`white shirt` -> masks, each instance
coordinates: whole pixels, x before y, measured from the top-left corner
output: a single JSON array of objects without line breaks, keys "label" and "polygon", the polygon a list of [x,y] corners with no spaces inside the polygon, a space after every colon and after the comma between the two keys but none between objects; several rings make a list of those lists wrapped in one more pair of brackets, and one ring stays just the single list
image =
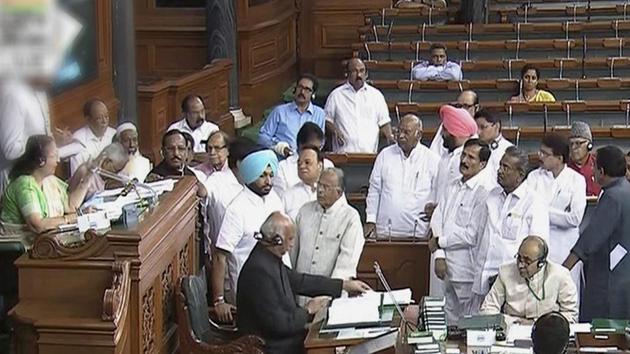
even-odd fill
[{"label": "white shirt", "polygon": [[184,132],[189,133],[193,137],[195,144],[192,150],[196,153],[202,153],[206,151],[206,147],[207,141],[211,133],[220,129],[218,127],[216,124],[206,121],[203,122],[201,126],[194,130],[191,129],[188,123],[185,118],[170,125],[167,131],[173,130],[175,129]]},{"label": "white shirt", "polygon": [[500,164],[500,161],[508,147],[514,146],[510,141],[506,139],[500,134],[499,137],[495,140],[497,143],[497,147],[494,149],[491,148],[491,154],[489,160],[485,169],[490,173],[490,177],[494,182],[494,187],[499,186],[497,179],[497,175]]},{"label": "white shirt", "polygon": [[218,234],[225,214],[226,208],[243,189],[243,185],[238,181],[232,170],[228,169],[223,171],[218,171],[201,181],[207,192],[207,219],[209,226],[208,239],[206,243],[208,254],[211,253],[210,246],[216,243]]},{"label": "white shirt", "polygon": [[377,153],[379,138],[379,128],[390,123],[389,111],[383,94],[377,89],[365,83],[357,92],[350,83],[346,82],[332,91],[328,97],[325,107],[326,116],[341,132],[345,140],[345,145],[339,146],[333,141],[333,151],[340,153]]},{"label": "white shirt", "polygon": [[335,278],[346,279],[356,276],[356,271],[364,243],[363,228],[358,212],[348,204],[345,198],[341,197],[328,209],[324,210],[316,200],[306,204],[301,208],[296,219],[297,235],[294,247],[291,252],[292,263],[298,272],[325,276]]},{"label": "white shirt", "polygon": [[118,173],[121,175],[126,176],[131,179],[136,178],[139,182],[143,182],[152,169],[152,165],[150,161],[145,157],[141,155],[137,150],[135,154],[130,156],[129,160],[123,169]]},{"label": "white shirt", "polygon": [[282,199],[286,214],[290,216],[294,220],[295,220],[299,211],[302,206],[308,202],[316,200],[317,196],[317,192],[315,187],[310,186],[301,181],[287,190],[282,197]]},{"label": "white shirt", "polygon": [[[295,154],[279,162],[278,170],[273,179],[273,188],[278,195],[282,197],[287,190],[294,185],[300,182],[300,179],[298,175],[298,168],[297,164],[299,155]],[[324,169],[335,167],[332,161],[325,158],[323,165]]]},{"label": "white shirt", "polygon": [[451,61],[446,61],[444,65],[435,65],[427,61],[422,61],[414,66],[412,70],[412,78],[415,80],[428,81],[426,80],[439,81],[462,81],[462,71],[460,65]]},{"label": "white shirt", "polygon": [[90,158],[94,159],[101,153],[104,148],[111,144],[116,133],[115,129],[108,127],[104,135],[99,139],[87,125],[75,131],[72,137],[81,144],[83,148],[82,151],[70,158],[70,174],[73,175],[81,164],[87,162]]},{"label": "white shirt", "polygon": [[437,183],[436,178],[438,174],[438,157],[425,146],[419,143],[406,158],[402,150],[397,144],[386,147],[377,155],[370,177],[368,195],[366,199],[366,222],[376,223],[376,231],[381,236],[389,236],[390,232],[392,236],[425,237],[428,225],[420,220],[420,213],[423,212],[426,204],[435,200],[433,192]]},{"label": "white shirt", "polygon": [[584,177],[566,165],[555,179],[552,173],[542,168],[532,171],[525,181],[532,189],[536,191],[548,207],[550,224],[549,245],[549,259],[560,264],[566,259],[579,236],[579,229],[586,207],[586,185]]},{"label": "white shirt", "polygon": [[527,183],[523,182],[518,188],[507,196],[500,186],[491,191],[486,201],[481,222],[485,225],[483,233],[478,245],[476,256],[476,273],[473,288],[473,292],[480,295],[486,295],[489,289],[489,278],[497,274],[500,266],[513,260],[523,239],[530,235],[535,235],[549,241],[549,215],[548,208],[535,191],[528,187]]},{"label": "white shirt", "polygon": [[36,91],[24,83],[12,80],[5,80],[0,85],[0,193],[3,193],[4,189],[8,184],[8,175],[13,165],[13,161],[24,153],[26,142],[30,136],[40,134],[51,135],[48,101],[45,92]]},{"label": "white shirt", "polygon": [[447,187],[447,191],[438,203],[431,220],[431,227],[434,237],[438,237],[440,249],[435,252],[435,258],[446,258],[448,280],[455,282],[467,282],[472,283],[474,279],[474,252],[484,227],[481,216],[489,192],[493,189],[494,185],[489,177],[489,171],[485,168],[464,183],[461,178],[451,182]]},{"label": "white shirt", "polygon": [[486,297],[480,311],[481,314],[505,314],[508,324],[514,320],[528,320],[532,322],[542,315],[558,310],[571,324],[578,321],[578,310],[577,289],[567,268],[549,260],[528,282],[520,275],[516,262],[512,262],[501,266],[497,280]]},{"label": "white shirt", "polygon": [[216,247],[230,253],[228,260],[228,269],[230,289],[233,289],[233,294],[237,294],[237,284],[238,276],[244,264],[257,241],[254,237],[254,234],[259,231],[263,223],[269,215],[275,211],[282,211],[283,207],[279,198],[273,190],[267,195],[262,198],[248,188],[244,188],[234,199],[227,208],[217,238]]},{"label": "white shirt", "polygon": [[437,154],[440,158],[444,155],[448,154],[448,150],[443,145],[444,140],[442,136],[443,124],[439,124],[438,128],[430,145],[430,150]]},{"label": "white shirt", "polygon": [[435,199],[437,201],[441,200],[446,192],[448,185],[454,181],[461,178],[461,173],[459,170],[460,161],[463,150],[463,145],[444,155],[440,158],[438,167],[437,182],[434,187]]}]

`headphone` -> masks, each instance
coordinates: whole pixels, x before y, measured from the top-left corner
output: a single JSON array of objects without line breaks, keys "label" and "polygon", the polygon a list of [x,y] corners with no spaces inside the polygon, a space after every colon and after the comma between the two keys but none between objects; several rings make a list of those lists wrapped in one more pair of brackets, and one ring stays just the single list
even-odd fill
[{"label": "headphone", "polygon": [[266,237],[262,232],[256,232],[255,234],[254,232],[254,237],[256,240],[270,244],[273,246],[278,246],[283,245],[283,237],[278,234],[276,234],[271,238]]},{"label": "headphone", "polygon": [[590,153],[591,150],[592,152],[593,146],[592,142],[589,141],[587,145],[587,149]]},{"label": "headphone", "polygon": [[499,144],[497,140],[493,140],[490,144],[490,148],[493,150],[497,149]]},{"label": "headphone", "polygon": [[543,267],[547,262],[547,258],[549,251],[548,245],[547,244],[544,240],[540,239],[541,243],[542,241],[543,248],[543,252],[541,256],[538,259],[537,264],[538,262],[537,266],[539,269]]}]

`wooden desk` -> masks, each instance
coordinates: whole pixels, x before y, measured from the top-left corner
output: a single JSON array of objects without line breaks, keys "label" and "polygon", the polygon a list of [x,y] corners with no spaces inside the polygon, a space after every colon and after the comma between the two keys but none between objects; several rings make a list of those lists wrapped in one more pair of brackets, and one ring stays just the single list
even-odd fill
[{"label": "wooden desk", "polygon": [[373,288],[380,291],[385,290],[380,283],[374,271],[373,263],[377,260],[383,272],[392,289],[411,287],[412,291],[412,297],[418,303],[424,295],[428,295],[429,289],[429,271],[430,253],[426,240],[416,240],[410,239],[395,239],[391,242],[387,240],[366,240],[358,266],[357,277],[367,283]]},{"label": "wooden desk", "polygon": [[130,229],[114,228],[101,237],[92,232],[86,233],[84,241],[73,245],[61,244],[59,235],[43,235],[37,238],[31,251],[15,261],[19,274],[19,303],[9,312],[15,325],[16,353],[43,354],[170,353],[175,351],[177,343],[173,293],[179,276],[197,273],[197,243],[195,225],[197,213],[196,181],[191,177],[185,177],[177,183],[173,191],[162,196],[158,205],[137,227]]}]

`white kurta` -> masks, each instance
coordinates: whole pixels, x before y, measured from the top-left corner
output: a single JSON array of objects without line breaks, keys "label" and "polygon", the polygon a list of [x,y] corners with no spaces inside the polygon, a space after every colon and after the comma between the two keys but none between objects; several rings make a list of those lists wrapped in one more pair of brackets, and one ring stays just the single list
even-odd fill
[{"label": "white kurta", "polygon": [[444,155],[448,153],[448,149],[443,146],[443,142],[444,142],[442,135],[443,126],[444,125],[440,124],[432,141],[430,145],[430,150],[437,154],[440,158]]},{"label": "white kurta", "polygon": [[295,266],[295,270],[299,272],[325,276],[334,278],[347,279],[355,276],[360,256],[363,250],[364,240],[362,224],[358,212],[342,197],[325,211],[316,200],[306,204],[301,208],[296,219],[297,233],[296,241],[291,253],[292,262]]},{"label": "white kurta", "polygon": [[497,280],[486,297],[480,311],[483,314],[505,314],[508,324],[517,320],[527,320],[533,323],[538,317],[553,311],[559,311],[571,324],[578,321],[577,290],[568,270],[559,264],[550,261],[531,278],[528,284],[518,271],[517,263],[513,262],[501,266]]},{"label": "white kurta", "polygon": [[508,147],[513,146],[511,142],[500,135],[496,141],[498,144],[496,148],[491,150],[491,155],[487,164],[486,168],[490,174],[491,173],[490,177],[493,182],[495,187],[499,186],[497,179],[498,170],[500,165],[500,161]]},{"label": "white kurta", "polygon": [[211,252],[210,246],[216,243],[218,235],[227,207],[243,189],[243,185],[239,183],[232,170],[228,170],[222,171],[218,171],[201,181],[207,192],[207,220],[209,225],[206,245],[208,254],[212,253]]},{"label": "white kurta", "polygon": [[0,193],[3,193],[5,188],[8,184],[8,176],[14,161],[24,153],[26,142],[30,136],[40,134],[51,135],[48,101],[45,93],[34,90],[21,81],[6,80],[0,84]]},{"label": "white kurta", "polygon": [[254,234],[259,231],[263,223],[269,215],[275,211],[283,211],[283,207],[281,201],[274,191],[263,197],[260,197],[248,188],[244,188],[234,199],[227,208],[217,238],[216,247],[229,253],[228,263],[229,284],[233,294],[236,296],[238,276],[244,264],[256,243]]},{"label": "white kurta", "polygon": [[299,211],[302,206],[311,201],[316,200],[317,196],[317,192],[315,187],[310,186],[301,181],[287,190],[282,197],[283,204],[285,209],[285,213],[291,217],[291,219],[295,221]]},{"label": "white kurta", "polygon": [[527,183],[522,183],[518,188],[507,196],[500,186],[492,190],[489,195],[485,204],[482,221],[485,225],[478,247],[476,256],[475,279],[473,287],[473,292],[478,295],[485,296],[489,290],[489,279],[497,274],[500,266],[514,260],[523,239],[530,235],[539,236],[548,241],[549,237],[549,213],[548,208],[535,191],[528,187]]},{"label": "white kurta", "polygon": [[73,176],[79,166],[89,160],[97,157],[102,151],[106,147],[111,144],[116,133],[115,129],[108,127],[104,135],[100,138],[96,136],[88,126],[85,126],[75,131],[72,137],[82,145],[82,151],[70,158],[70,172]]},{"label": "white kurta", "polygon": [[[297,164],[299,155],[295,154],[279,162],[278,170],[273,179],[273,189],[281,198],[285,192],[285,191],[300,181],[298,174],[298,168]],[[332,161],[325,158],[323,165],[324,169],[335,167]]]},{"label": "white kurta", "polygon": [[449,324],[456,324],[461,316],[470,315],[470,302],[472,295],[472,288],[474,277],[474,252],[484,226],[481,222],[481,214],[488,195],[493,186],[492,182],[488,176],[490,172],[484,169],[464,183],[461,179],[452,181],[442,199],[439,202],[431,220],[431,227],[434,237],[439,237],[439,249],[434,253],[434,258],[445,258],[447,267],[444,291],[446,301],[445,310]]},{"label": "white kurta", "polygon": [[461,172],[459,171],[459,167],[461,160],[461,155],[463,151],[463,145],[450,152],[440,158],[438,167],[437,182],[434,187],[435,200],[439,200],[443,198],[444,193],[446,193],[447,188],[450,183],[461,178]]},{"label": "white kurta", "polygon": [[376,231],[380,237],[396,236],[409,237],[415,234],[416,237],[426,237],[428,225],[420,220],[420,215],[427,203],[435,201],[434,193],[438,171],[438,157],[426,147],[419,143],[406,158],[401,148],[397,145],[392,145],[383,149],[376,158],[370,177],[369,191],[366,200],[366,222],[376,223]]},{"label": "white kurta", "polygon": [[[555,179],[551,172],[540,168],[530,173],[526,181],[531,188],[536,191],[545,202],[549,209],[550,230],[549,239],[549,259],[557,263],[564,262],[579,237],[579,229],[586,207],[586,184],[582,175],[565,165],[563,169]],[[580,273],[581,267],[574,267],[572,274],[576,287],[580,287]]]},{"label": "white kurta", "polygon": [[216,124],[206,121],[204,121],[200,127],[194,130],[191,129],[187,122],[185,118],[174,123],[169,126],[168,131],[176,129],[183,132],[189,133],[193,137],[195,144],[192,150],[196,153],[202,153],[206,151],[206,147],[207,141],[211,133],[215,131],[219,130],[219,128]]},{"label": "white kurta", "polygon": [[379,140],[379,128],[390,123],[389,110],[383,94],[377,89],[367,84],[356,91],[350,83],[346,82],[332,91],[328,97],[325,108],[326,117],[339,129],[345,140],[344,146],[338,146],[337,141],[333,142],[333,151],[340,153],[377,153]]},{"label": "white kurta", "polygon": [[152,169],[152,165],[149,159],[141,155],[138,150],[134,155],[130,156],[129,160],[123,169],[118,173],[121,175],[126,176],[132,179],[135,178],[139,181],[143,182]]}]

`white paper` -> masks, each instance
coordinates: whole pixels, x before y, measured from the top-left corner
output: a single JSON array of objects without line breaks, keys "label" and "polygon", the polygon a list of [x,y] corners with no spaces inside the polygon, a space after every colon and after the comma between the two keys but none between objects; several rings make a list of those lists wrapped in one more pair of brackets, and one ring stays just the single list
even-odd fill
[{"label": "white paper", "polygon": [[516,340],[530,340],[532,331],[532,325],[523,325],[514,323],[510,326],[508,332],[506,339],[507,343],[512,343]]},{"label": "white paper", "polygon": [[[328,325],[340,325],[356,323],[377,322],[381,320],[380,313],[381,300],[383,305],[393,305],[390,295],[385,292],[377,292],[371,291],[357,297],[343,297],[333,300],[328,310]],[[411,303],[411,289],[405,289],[393,290],[392,294],[399,304],[407,304]]]},{"label": "white paper", "polygon": [[627,251],[624,247],[619,244],[617,244],[617,245],[612,251],[610,254],[610,270],[613,271],[618,264],[624,257],[627,253]]},{"label": "white paper", "polygon": [[572,337],[577,333],[590,333],[591,331],[592,325],[589,323],[572,323],[574,324],[570,324],[570,336]]}]

